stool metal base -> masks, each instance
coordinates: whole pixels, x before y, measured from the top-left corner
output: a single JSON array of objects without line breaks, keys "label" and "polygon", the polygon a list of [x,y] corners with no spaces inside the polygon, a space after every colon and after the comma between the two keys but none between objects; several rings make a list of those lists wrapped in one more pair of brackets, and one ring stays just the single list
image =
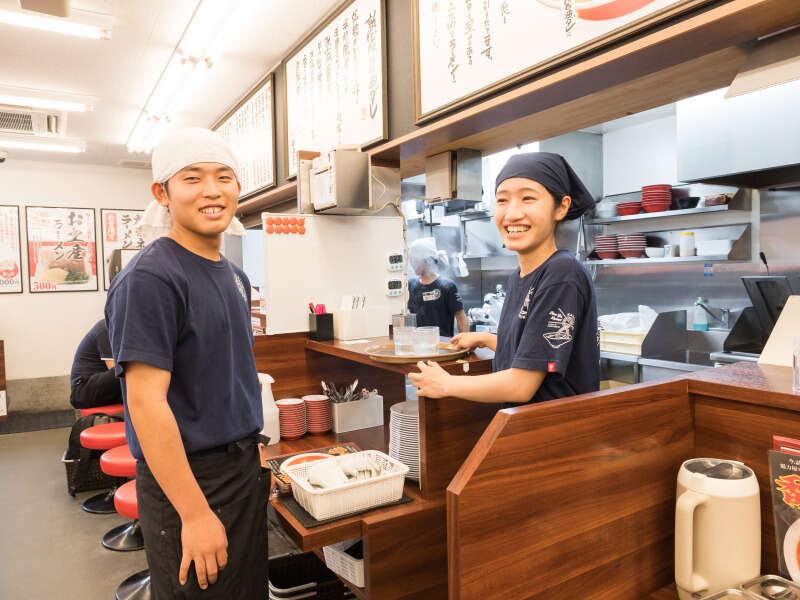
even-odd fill
[{"label": "stool metal base", "polygon": [[116,491],[116,488],[112,488],[107,492],[98,494],[85,500],[82,505],[83,510],[89,513],[96,514],[113,514],[117,512],[114,505],[114,495]]},{"label": "stool metal base", "polygon": [[123,581],[116,590],[115,596],[115,600],[152,600],[149,570],[145,569],[132,575]]},{"label": "stool metal base", "polygon": [[121,525],[110,530],[103,536],[102,545],[109,550],[118,551],[134,551],[144,549],[144,543],[142,531],[138,519],[128,523]]}]

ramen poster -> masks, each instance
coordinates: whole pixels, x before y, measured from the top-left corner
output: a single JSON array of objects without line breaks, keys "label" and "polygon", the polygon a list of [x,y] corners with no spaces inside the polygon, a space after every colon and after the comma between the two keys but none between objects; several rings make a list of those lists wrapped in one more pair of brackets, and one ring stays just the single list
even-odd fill
[{"label": "ramen poster", "polygon": [[20,238],[19,208],[15,206],[0,206],[0,293],[19,293],[23,292]]},{"label": "ramen poster", "polygon": [[30,207],[26,208],[29,280],[30,293],[98,290],[97,274],[95,214],[94,209],[76,208]]},{"label": "ramen poster", "polygon": [[424,117],[451,104],[576,49],[667,10],[674,10],[695,0],[416,0],[417,64],[419,68],[417,117]]}]

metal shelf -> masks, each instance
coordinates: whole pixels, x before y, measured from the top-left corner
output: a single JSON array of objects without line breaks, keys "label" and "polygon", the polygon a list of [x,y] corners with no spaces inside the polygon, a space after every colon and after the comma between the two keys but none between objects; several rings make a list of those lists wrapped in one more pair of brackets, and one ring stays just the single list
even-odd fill
[{"label": "metal shelf", "polygon": [[649,213],[642,213],[631,215],[592,219],[586,222],[590,225],[603,225],[624,222],[666,218],[689,215],[713,214],[722,212],[741,216],[744,222],[749,222],[751,210],[744,210],[730,209],[727,204],[707,207],[664,211]]},{"label": "metal shelf", "polygon": [[725,255],[716,255],[714,256],[671,257],[657,258],[630,258],[610,259],[584,260],[583,263],[589,265],[607,265],[624,266],[672,263],[699,263],[730,262],[747,262],[748,259],[732,259]]}]

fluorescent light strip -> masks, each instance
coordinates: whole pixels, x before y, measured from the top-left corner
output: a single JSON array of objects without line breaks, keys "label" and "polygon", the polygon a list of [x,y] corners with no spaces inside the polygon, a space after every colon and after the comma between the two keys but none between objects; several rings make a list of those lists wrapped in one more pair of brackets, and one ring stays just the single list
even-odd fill
[{"label": "fluorescent light strip", "polygon": [[20,140],[9,140],[0,138],[0,148],[55,152],[70,153],[81,153],[85,151],[85,144],[81,143],[56,143]]},{"label": "fluorescent light strip", "polygon": [[93,39],[110,39],[111,33],[109,28],[86,24],[55,17],[45,17],[27,13],[0,9],[0,23],[10,25],[47,31],[61,34]]},{"label": "fluorescent light strip", "polygon": [[84,112],[92,110],[93,106],[87,103],[52,99],[47,99],[34,97],[0,94],[0,104],[33,108],[40,109],[61,111]]}]

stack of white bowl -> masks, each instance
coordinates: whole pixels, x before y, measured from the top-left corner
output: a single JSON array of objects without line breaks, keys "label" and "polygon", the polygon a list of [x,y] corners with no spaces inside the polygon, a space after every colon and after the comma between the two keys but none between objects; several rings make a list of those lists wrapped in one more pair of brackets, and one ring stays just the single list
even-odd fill
[{"label": "stack of white bowl", "polygon": [[407,401],[391,405],[390,410],[390,436],[389,455],[409,467],[408,478],[419,481],[420,477],[419,440],[419,404],[415,401]]}]

